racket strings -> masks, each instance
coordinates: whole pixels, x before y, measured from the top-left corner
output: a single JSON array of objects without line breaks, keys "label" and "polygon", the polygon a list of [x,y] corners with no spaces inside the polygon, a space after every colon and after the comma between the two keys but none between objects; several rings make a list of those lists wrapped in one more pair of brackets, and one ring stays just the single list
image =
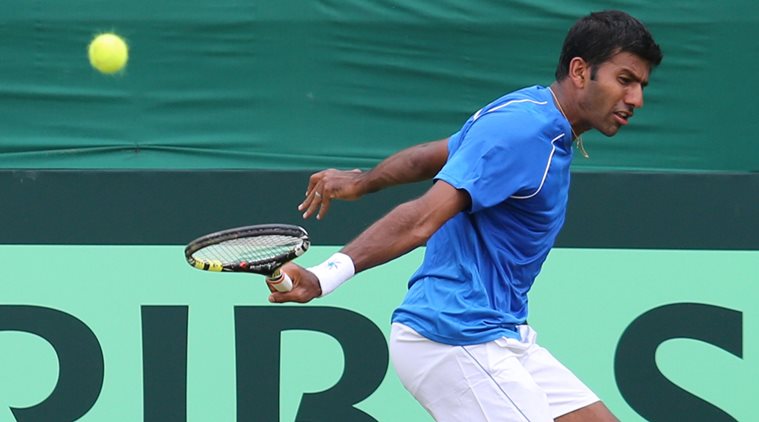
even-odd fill
[{"label": "racket strings", "polygon": [[244,262],[250,264],[268,261],[280,256],[287,254],[302,242],[301,238],[279,235],[271,235],[269,236],[263,236],[233,239],[210,245],[197,251],[192,255],[195,259],[203,261],[219,261],[224,265],[238,265]]}]

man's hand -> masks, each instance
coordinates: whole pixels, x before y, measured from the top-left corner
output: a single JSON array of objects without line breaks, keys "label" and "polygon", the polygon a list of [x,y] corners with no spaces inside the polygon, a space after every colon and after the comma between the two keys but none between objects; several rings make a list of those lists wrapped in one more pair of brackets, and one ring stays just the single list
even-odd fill
[{"label": "man's hand", "polygon": [[310,177],[305,199],[298,207],[298,211],[304,211],[303,218],[306,219],[318,211],[316,218],[320,220],[327,214],[332,199],[353,200],[358,199],[366,193],[361,183],[364,173],[358,169],[347,171],[342,171],[334,169],[327,169],[314,174]]},{"label": "man's hand", "polygon": [[268,300],[273,303],[295,302],[302,303],[308,302],[322,295],[321,286],[316,276],[312,273],[304,268],[292,263],[288,263],[283,266],[281,271],[289,276],[293,283],[293,287],[291,291],[287,292],[278,292],[273,287],[269,286],[271,293]]}]

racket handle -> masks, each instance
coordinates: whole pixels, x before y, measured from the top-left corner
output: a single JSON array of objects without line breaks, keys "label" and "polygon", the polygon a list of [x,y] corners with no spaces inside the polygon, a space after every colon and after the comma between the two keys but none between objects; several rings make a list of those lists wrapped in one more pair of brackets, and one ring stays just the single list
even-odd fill
[{"label": "racket handle", "polygon": [[266,277],[266,282],[276,290],[280,292],[287,292],[291,291],[293,286],[292,281],[286,273],[282,272],[277,269],[274,274],[270,277]]}]

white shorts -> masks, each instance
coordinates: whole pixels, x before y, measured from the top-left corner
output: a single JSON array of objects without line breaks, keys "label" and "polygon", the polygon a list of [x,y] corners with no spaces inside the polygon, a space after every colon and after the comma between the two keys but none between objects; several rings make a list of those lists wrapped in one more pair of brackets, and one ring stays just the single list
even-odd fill
[{"label": "white shorts", "polygon": [[552,422],[555,418],[599,401],[598,397],[545,349],[535,343],[537,333],[527,325],[519,326],[522,341],[505,337],[483,344],[464,346],[454,346],[431,341],[405,325],[393,323],[390,344],[391,359],[402,383],[437,422],[513,421]]}]

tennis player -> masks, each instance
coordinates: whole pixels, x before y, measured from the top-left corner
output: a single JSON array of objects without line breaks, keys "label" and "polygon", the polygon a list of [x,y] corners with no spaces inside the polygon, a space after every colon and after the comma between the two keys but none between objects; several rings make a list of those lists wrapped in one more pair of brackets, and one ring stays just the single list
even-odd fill
[{"label": "tennis player", "polygon": [[635,110],[644,105],[643,95],[651,70],[662,62],[662,52],[643,23],[621,11],[603,11],[581,18],[567,33],[553,83],[549,86],[533,86],[507,94],[473,114],[458,132],[448,138],[412,147],[391,156],[369,172],[325,170],[310,177],[307,196],[300,208],[305,217],[324,218],[332,199],[355,199],[388,186],[432,178],[436,182],[420,197],[395,208],[325,262],[307,270],[291,263],[284,268],[296,285],[290,293],[272,292],[271,302],[304,302],[328,294],[356,273],[384,263],[426,244],[426,251],[420,268],[411,277],[406,298],[394,313],[390,343],[391,358],[402,383],[436,421],[562,421],[617,421],[595,394],[536,341],[536,333],[527,323],[528,307],[527,295],[563,224],[568,196],[573,143],[584,153],[579,135],[593,128],[610,137],[629,122]]}]

